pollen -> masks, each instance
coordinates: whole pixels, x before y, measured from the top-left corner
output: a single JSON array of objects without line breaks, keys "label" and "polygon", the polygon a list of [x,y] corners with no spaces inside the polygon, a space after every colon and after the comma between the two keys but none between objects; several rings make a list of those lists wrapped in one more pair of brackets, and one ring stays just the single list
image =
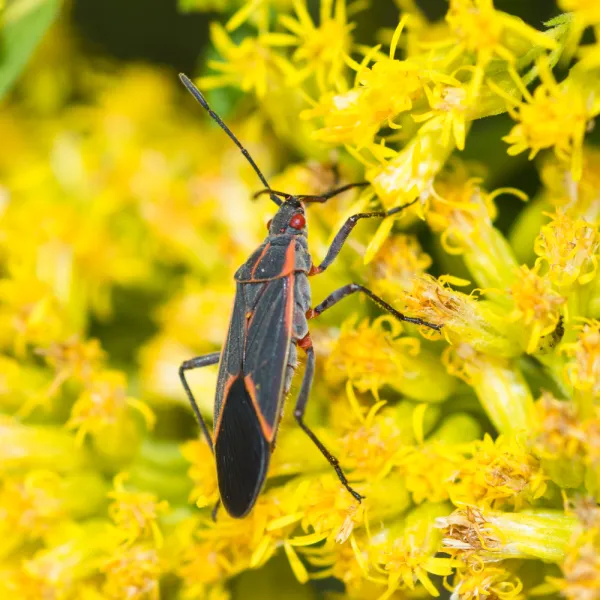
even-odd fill
[{"label": "pollen", "polygon": [[582,219],[574,219],[564,212],[559,212],[551,216],[552,220],[549,224],[542,227],[539,236],[535,241],[534,248],[536,253],[539,257],[537,264],[547,267],[549,279],[560,289],[577,282],[583,284],[591,282],[596,276],[598,265],[598,251],[600,247],[600,237],[596,228]]}]

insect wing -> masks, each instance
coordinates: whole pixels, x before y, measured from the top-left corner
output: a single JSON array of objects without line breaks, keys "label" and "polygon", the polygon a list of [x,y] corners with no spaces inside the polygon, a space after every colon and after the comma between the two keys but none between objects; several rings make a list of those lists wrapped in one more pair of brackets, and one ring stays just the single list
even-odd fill
[{"label": "insect wing", "polygon": [[266,284],[247,328],[243,370],[246,386],[250,393],[259,416],[264,435],[271,442],[279,420],[285,375],[291,339],[294,302],[294,274],[270,281]]},{"label": "insect wing", "polygon": [[244,285],[239,283],[227,340],[221,360],[215,407],[215,454],[220,494],[224,506],[231,516],[243,517],[250,511],[254,504],[266,477],[271,451],[270,445],[279,417],[284,379],[290,342],[293,311],[293,288],[294,276],[290,276],[264,283],[250,311],[244,299]]},{"label": "insect wing", "polygon": [[226,386],[231,383],[234,378],[242,372],[243,354],[245,342],[245,316],[246,310],[242,285],[238,283],[226,341],[224,345],[219,363],[219,369],[214,410],[215,438],[218,434],[218,430],[221,418],[221,413],[225,397]]},{"label": "insect wing", "polygon": [[242,376],[238,375],[232,378],[224,399],[220,425],[215,441],[215,455],[219,488],[222,503],[229,514],[234,517],[241,518],[249,512],[255,503],[266,476],[270,455],[270,446],[263,434],[256,412]]}]

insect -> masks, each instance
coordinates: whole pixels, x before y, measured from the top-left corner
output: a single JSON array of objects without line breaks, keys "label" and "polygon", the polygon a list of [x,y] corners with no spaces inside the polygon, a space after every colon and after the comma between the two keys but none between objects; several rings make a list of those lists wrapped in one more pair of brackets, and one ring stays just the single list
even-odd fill
[{"label": "insect", "polygon": [[[268,194],[278,208],[268,227],[267,237],[235,274],[236,292],[226,341],[221,351],[187,360],[180,366],[179,375],[203,434],[214,455],[221,502],[231,517],[242,518],[251,511],[264,483],[280,420],[283,401],[289,391],[292,377],[297,365],[297,347],[306,353],[306,367],[294,411],[295,420],[333,467],[341,483],[358,502],[363,498],[350,484],[337,459],[332,455],[304,421],[304,415],[312,384],[315,366],[315,355],[307,323],[352,293],[363,292],[397,319],[439,330],[441,326],[403,315],[361,284],[351,283],[333,292],[319,304],[312,308],[309,278],[325,271],[337,257],[349,234],[360,219],[383,218],[399,212],[405,207],[355,214],[347,220],[335,237],[322,262],[316,267],[308,250],[305,204],[322,203],[349,189],[369,185],[365,182],[349,184],[320,195],[295,195],[273,190],[248,152],[219,116],[211,109],[201,93],[184,74],[179,78],[188,90],[240,149],[266,188],[254,195]],[[219,363],[214,413],[214,433],[211,437],[186,379],[185,372]]]}]

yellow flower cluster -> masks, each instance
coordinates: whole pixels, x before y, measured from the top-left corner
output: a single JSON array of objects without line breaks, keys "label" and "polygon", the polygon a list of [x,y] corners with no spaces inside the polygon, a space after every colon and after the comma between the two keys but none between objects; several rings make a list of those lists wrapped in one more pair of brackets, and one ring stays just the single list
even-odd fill
[{"label": "yellow flower cluster", "polygon": [[[0,109],[0,576],[0,596],[25,599],[212,599],[347,597],[363,600],[449,595],[456,600],[513,600],[545,594],[585,600],[600,597],[600,276],[600,152],[590,136],[600,108],[600,15],[594,1],[559,0],[563,13],[540,31],[484,0],[449,0],[445,17],[434,23],[410,0],[399,0],[398,26],[376,32],[369,46],[358,42],[356,24],[377,7],[361,1],[321,0],[317,15],[305,0],[181,0],[180,9],[222,11],[222,20],[211,25],[211,38],[218,55],[196,81],[203,90],[226,86],[244,91],[246,111],[226,120],[278,190],[314,194],[362,178],[371,185],[308,209],[311,251],[317,263],[348,215],[376,208],[410,207],[374,225],[359,224],[327,276],[313,278],[314,301],[352,280],[362,281],[400,311],[442,326],[441,333],[398,322],[353,298],[311,323],[318,368],[305,419],[340,462],[363,502],[356,502],[286,409],[265,488],[251,514],[239,521],[213,509],[219,497],[213,458],[194,421],[176,372],[182,360],[221,349],[234,289],[232,274],[264,237],[273,206],[249,200],[257,187],[255,174],[238,150],[177,87],[174,75],[141,65],[100,73],[79,56],[78,70],[65,68],[79,51],[60,23],[37,53],[13,99]],[[520,189],[505,186],[501,165],[524,151],[522,163],[535,157],[542,185],[532,200]],[[203,414],[211,421],[216,369],[190,371],[189,381]],[[479,140],[497,149],[497,164],[486,169],[461,155]],[[480,129],[487,117],[505,114],[506,132]]]}]

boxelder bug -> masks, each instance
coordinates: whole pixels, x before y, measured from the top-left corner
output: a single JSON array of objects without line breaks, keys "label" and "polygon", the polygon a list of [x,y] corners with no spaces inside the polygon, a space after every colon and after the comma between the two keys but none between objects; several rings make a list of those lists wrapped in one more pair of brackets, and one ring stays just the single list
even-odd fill
[{"label": "boxelder bug", "polygon": [[[361,291],[398,319],[439,330],[440,326],[403,315],[362,285],[351,283],[335,291],[312,309],[308,277],[321,273],[334,261],[351,231],[360,219],[387,216],[400,212],[404,206],[390,210],[360,213],[350,217],[336,235],[322,263],[315,267],[308,250],[305,203],[323,202],[348,189],[365,186],[367,182],[349,184],[320,195],[293,195],[273,190],[247,151],[209,105],[194,84],[183,73],[179,78],[189,91],[240,149],[266,188],[254,196],[267,193],[279,209],[268,225],[268,234],[265,240],[235,274],[236,292],[227,338],[221,351],[184,361],[179,370],[181,381],[206,439],[215,457],[221,502],[232,517],[243,518],[253,507],[264,483],[285,397],[297,364],[297,346],[303,349],[307,358],[305,371],[294,413],[297,422],[333,467],[343,485],[359,503],[363,497],[351,487],[339,463],[305,423],[303,418],[313,379],[315,358],[307,322],[349,295]],[[184,372],[218,363],[219,367],[214,413],[214,442],[211,437],[186,380]]]}]

